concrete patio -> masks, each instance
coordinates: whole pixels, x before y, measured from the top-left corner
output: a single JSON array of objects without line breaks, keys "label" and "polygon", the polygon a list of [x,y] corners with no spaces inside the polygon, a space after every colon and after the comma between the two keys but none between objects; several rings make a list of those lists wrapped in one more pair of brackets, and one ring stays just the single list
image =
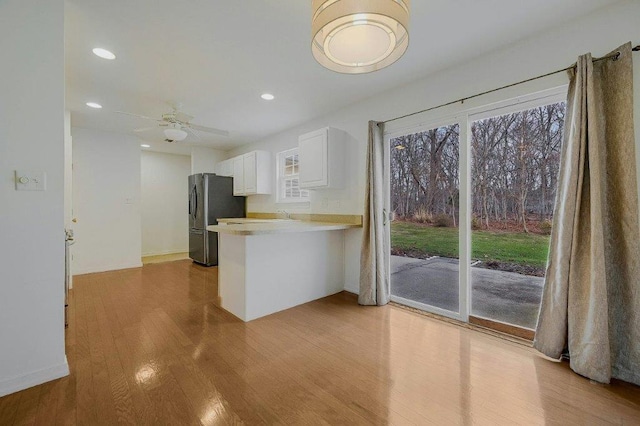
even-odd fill
[{"label": "concrete patio", "polygon": [[[535,330],[543,285],[543,278],[502,271],[472,267],[472,315]],[[391,255],[391,294],[400,297],[458,313],[459,299],[458,279],[459,263],[457,259],[436,257],[428,259],[418,259]]]}]

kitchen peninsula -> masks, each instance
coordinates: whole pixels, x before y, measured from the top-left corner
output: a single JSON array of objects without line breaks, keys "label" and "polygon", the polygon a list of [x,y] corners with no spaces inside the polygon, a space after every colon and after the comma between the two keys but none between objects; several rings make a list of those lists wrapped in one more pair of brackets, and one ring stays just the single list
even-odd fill
[{"label": "kitchen peninsula", "polygon": [[306,220],[271,219],[265,214],[266,218],[228,219],[218,219],[219,225],[208,226],[206,230],[219,233],[219,296],[222,307],[244,321],[248,321],[340,292],[344,289],[344,230],[362,226],[362,216],[300,215]]}]

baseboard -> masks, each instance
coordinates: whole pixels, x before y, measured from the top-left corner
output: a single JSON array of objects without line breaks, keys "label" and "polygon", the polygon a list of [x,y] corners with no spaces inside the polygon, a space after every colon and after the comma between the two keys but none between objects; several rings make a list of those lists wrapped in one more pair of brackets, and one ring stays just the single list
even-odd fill
[{"label": "baseboard", "polygon": [[0,397],[29,388],[44,383],[64,377],[69,375],[69,367],[65,356],[65,363],[48,368],[40,370],[24,375],[0,381]]},{"label": "baseboard", "polygon": [[172,250],[157,252],[146,253],[142,253],[141,257],[159,256],[166,255],[175,254],[188,253],[190,249],[186,248],[188,249],[178,250]]},{"label": "baseboard", "polygon": [[73,271],[74,276],[77,275],[81,275],[93,273],[104,272],[119,270],[125,269],[138,268],[143,266],[141,260],[136,262],[119,264],[115,265],[109,265],[99,266],[92,268],[74,268]]}]

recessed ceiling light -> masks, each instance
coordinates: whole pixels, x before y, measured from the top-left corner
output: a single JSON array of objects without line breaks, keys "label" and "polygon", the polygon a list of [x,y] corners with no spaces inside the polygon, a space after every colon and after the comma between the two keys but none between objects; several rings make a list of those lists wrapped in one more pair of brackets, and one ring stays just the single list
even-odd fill
[{"label": "recessed ceiling light", "polygon": [[261,98],[265,100],[271,100],[275,99],[275,96],[269,93],[265,93],[261,95]]},{"label": "recessed ceiling light", "polygon": [[101,48],[95,48],[92,50],[94,54],[100,57],[105,59],[112,60],[116,58],[115,54],[105,49]]},{"label": "recessed ceiling light", "polygon": [[141,144],[140,146],[143,148],[149,148],[152,147],[148,144]]},{"label": "recessed ceiling light", "polygon": [[97,109],[101,109],[102,107],[103,106],[99,104],[94,102],[88,102],[85,104],[89,107]]}]

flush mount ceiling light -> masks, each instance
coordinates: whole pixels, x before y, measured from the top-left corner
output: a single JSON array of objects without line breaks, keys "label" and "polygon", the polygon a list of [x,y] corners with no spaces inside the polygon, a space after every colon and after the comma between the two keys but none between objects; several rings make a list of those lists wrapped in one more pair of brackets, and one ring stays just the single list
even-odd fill
[{"label": "flush mount ceiling light", "polygon": [[89,107],[96,109],[101,109],[102,107],[103,106],[99,104],[94,102],[88,102],[85,104]]},{"label": "flush mount ceiling light", "polygon": [[264,100],[268,100],[268,101],[276,99],[275,98],[275,96],[269,93],[265,93],[261,95],[261,98]]},{"label": "flush mount ceiling light", "polygon": [[95,55],[104,59],[112,60],[116,58],[115,54],[105,49],[101,48],[96,48],[92,49],[92,51]]},{"label": "flush mount ceiling light", "polygon": [[164,130],[164,134],[167,140],[172,142],[175,141],[182,141],[187,137],[188,133],[182,129],[180,123],[171,123],[168,128]]},{"label": "flush mount ceiling light", "polygon": [[390,65],[399,59],[407,49],[409,41],[408,29],[410,0],[312,0],[312,52],[316,60],[326,68],[341,73],[358,74],[376,71]]},{"label": "flush mount ceiling light", "polygon": [[143,148],[149,148],[152,147],[148,144],[141,144],[140,146]]}]

